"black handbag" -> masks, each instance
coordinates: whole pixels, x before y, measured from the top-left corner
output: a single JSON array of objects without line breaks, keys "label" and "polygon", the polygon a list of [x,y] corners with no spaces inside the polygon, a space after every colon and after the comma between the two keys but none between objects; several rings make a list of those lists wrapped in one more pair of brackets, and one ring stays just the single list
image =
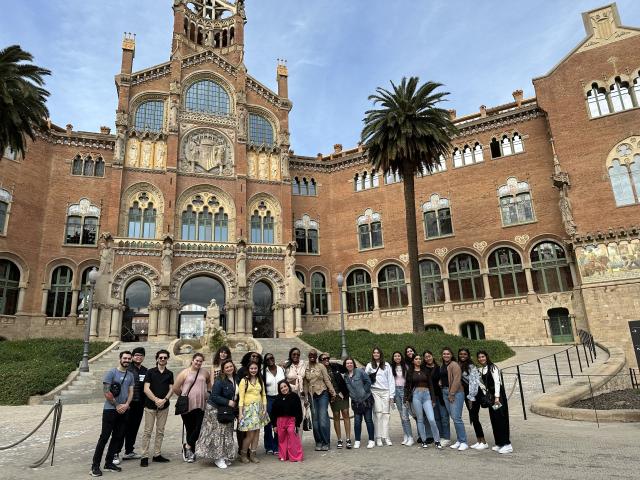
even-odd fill
[{"label": "black handbag", "polygon": [[378,365],[378,368],[373,372],[368,374],[372,385],[375,384],[377,376],[378,371],[380,367]]},{"label": "black handbag", "polygon": [[198,370],[195,377],[193,382],[189,388],[186,395],[180,395],[177,400],[175,404],[175,415],[182,415],[188,413],[189,407],[189,401],[188,397],[191,390],[195,384],[200,370]]},{"label": "black handbag", "polygon": [[351,407],[354,412],[355,413],[360,415],[364,414],[366,410],[372,407],[374,404],[373,394],[368,397],[368,398],[361,402],[356,401],[352,399]]},{"label": "black handbag", "polygon": [[224,424],[228,424],[233,422],[235,418],[234,408],[227,405],[225,406],[217,406],[217,412],[216,416],[219,423]]},{"label": "black handbag", "polygon": [[484,379],[484,374],[481,381],[479,385],[479,390],[476,397],[476,401],[479,401],[481,408],[487,408],[491,407],[494,403],[494,396],[489,390]]},{"label": "black handbag", "polygon": [[128,370],[126,370],[121,382],[112,382],[109,387],[109,392],[113,395],[114,399],[114,400],[120,395],[124,381],[125,381],[128,373]]}]

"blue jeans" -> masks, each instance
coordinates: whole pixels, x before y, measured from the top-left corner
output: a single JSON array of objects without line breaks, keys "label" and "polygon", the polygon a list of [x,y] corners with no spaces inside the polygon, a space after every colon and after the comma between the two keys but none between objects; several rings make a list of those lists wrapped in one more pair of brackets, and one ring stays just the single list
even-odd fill
[{"label": "blue jeans", "polygon": [[418,389],[414,391],[412,400],[413,408],[416,414],[416,418],[418,426],[419,434],[424,443],[426,442],[427,436],[424,419],[425,415],[430,427],[431,437],[437,442],[441,441],[437,425],[435,420],[434,411],[431,399],[430,391],[427,389]]},{"label": "blue jeans", "polygon": [[463,443],[467,443],[467,438],[464,423],[462,419],[462,413],[464,406],[464,392],[457,392],[454,396],[454,402],[450,402],[448,399],[448,395],[449,389],[445,387],[442,391],[446,407],[450,417],[453,419],[457,442]]},{"label": "blue jeans", "polygon": [[312,394],[312,414],[313,434],[316,446],[330,446],[330,421],[328,412],[329,402],[329,393],[325,390],[321,395]]},{"label": "blue jeans", "polygon": [[[441,403],[439,399],[436,399],[436,404],[434,408],[434,415],[436,423],[442,441],[443,440],[450,440],[450,428],[449,415],[445,405]],[[433,438],[433,437],[429,423],[425,420],[425,426],[427,438]]]},{"label": "blue jeans", "polygon": [[372,412],[373,412],[373,406],[365,410],[364,414],[354,413],[354,425],[355,441],[361,441],[361,436],[362,424],[363,416],[365,421],[369,440],[371,441],[374,440],[374,428]]},{"label": "blue jeans", "polygon": [[[278,444],[277,431],[273,428],[271,423],[268,423],[264,428],[264,447],[266,451],[278,452]],[[272,409],[273,403],[277,397],[275,396],[267,396],[267,412],[270,416]]]},{"label": "blue jeans", "polygon": [[403,430],[404,435],[412,437],[412,431],[410,422],[408,409],[405,405],[403,400],[404,394],[404,388],[396,386],[394,400],[396,406],[399,413]]}]

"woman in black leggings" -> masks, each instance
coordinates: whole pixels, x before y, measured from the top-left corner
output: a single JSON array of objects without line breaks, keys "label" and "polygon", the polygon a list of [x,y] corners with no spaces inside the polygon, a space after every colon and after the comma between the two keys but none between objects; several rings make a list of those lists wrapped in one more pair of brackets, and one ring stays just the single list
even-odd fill
[{"label": "woman in black leggings", "polygon": [[480,378],[480,374],[473,362],[470,355],[469,349],[465,348],[458,349],[458,362],[462,371],[462,382],[464,389],[466,406],[469,413],[470,420],[475,432],[477,442],[469,447],[473,449],[483,450],[488,448],[483,429],[479,419],[480,403],[476,398],[478,391]]}]

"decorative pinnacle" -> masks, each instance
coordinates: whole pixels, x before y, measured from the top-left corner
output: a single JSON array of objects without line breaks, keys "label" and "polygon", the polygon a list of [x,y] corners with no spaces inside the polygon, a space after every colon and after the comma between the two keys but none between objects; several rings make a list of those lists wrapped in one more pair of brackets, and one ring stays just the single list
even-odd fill
[{"label": "decorative pinnacle", "polygon": [[287,60],[278,58],[277,61],[278,62],[277,67],[277,72],[278,76],[283,76],[287,77],[288,75]]},{"label": "decorative pinnacle", "polygon": [[122,48],[125,50],[135,50],[135,41],[136,35],[133,33],[129,32],[125,32],[124,37],[122,43]]}]

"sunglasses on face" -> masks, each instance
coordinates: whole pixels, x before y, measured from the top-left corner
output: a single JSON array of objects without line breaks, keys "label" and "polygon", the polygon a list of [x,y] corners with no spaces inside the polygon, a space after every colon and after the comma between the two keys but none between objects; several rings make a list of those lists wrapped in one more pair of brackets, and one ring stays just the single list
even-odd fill
[{"label": "sunglasses on face", "polygon": [[330,360],[329,357],[324,357],[320,358],[320,361],[328,361]]},{"label": "sunglasses on face", "polygon": [[158,360],[168,360],[168,357],[166,356],[162,356],[158,357]]},{"label": "sunglasses on face", "polygon": [[299,352],[295,352],[290,355],[292,356],[300,356],[300,353]]}]

